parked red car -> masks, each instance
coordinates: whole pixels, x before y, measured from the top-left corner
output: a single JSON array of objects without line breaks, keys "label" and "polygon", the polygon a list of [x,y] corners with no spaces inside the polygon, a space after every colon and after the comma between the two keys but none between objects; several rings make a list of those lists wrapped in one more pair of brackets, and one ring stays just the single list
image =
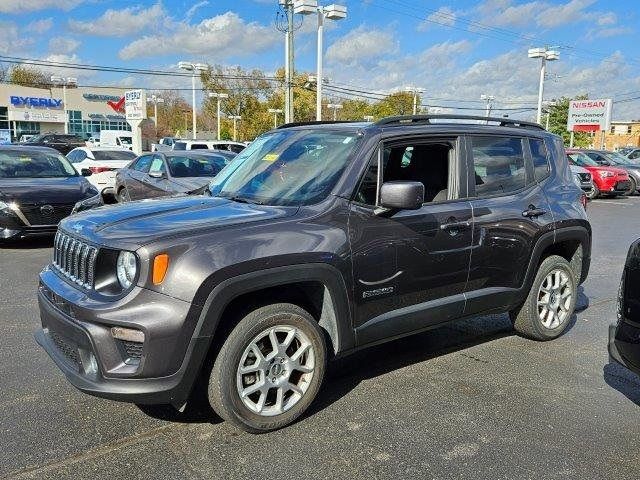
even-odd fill
[{"label": "parked red car", "polygon": [[566,150],[569,163],[580,166],[588,170],[592,175],[595,190],[593,198],[601,196],[612,196],[623,195],[629,192],[631,188],[631,183],[627,172],[623,169],[610,166],[604,166],[599,164],[594,160],[579,150],[571,150]]}]

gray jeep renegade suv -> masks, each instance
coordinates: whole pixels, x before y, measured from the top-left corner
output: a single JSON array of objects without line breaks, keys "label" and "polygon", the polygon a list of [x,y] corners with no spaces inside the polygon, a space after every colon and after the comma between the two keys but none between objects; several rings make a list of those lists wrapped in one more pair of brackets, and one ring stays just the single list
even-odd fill
[{"label": "gray jeep renegade suv", "polygon": [[442,116],[391,117],[375,123],[290,124],[260,136],[213,180],[206,194],[107,206],[75,215],[62,222],[55,239],[53,262],[41,272],[38,296],[43,327],[35,337],[75,387],[93,395],[141,404],[171,404],[181,409],[197,390],[205,392],[214,411],[240,428],[257,433],[286,426],[305,411],[319,391],[328,359],[465,317],[486,313],[509,312],[516,331],[534,340],[551,340],[564,332],[574,311],[578,284],[586,279],[590,262],[591,230],[585,211],[585,199],[568,166],[561,139],[543,130],[539,125],[516,120]]}]

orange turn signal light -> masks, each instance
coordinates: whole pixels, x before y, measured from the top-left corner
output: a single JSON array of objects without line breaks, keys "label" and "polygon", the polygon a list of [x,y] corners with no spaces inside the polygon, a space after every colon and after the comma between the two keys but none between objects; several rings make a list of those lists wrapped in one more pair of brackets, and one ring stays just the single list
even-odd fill
[{"label": "orange turn signal light", "polygon": [[153,263],[152,277],[152,281],[154,285],[160,285],[164,281],[169,264],[169,258],[168,254],[160,254],[155,256]]}]

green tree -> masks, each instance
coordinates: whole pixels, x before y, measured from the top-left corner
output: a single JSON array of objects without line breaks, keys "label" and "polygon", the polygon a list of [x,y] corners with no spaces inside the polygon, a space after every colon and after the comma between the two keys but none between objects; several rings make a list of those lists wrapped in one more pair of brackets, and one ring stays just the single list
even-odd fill
[{"label": "green tree", "polygon": [[[568,113],[570,100],[584,100],[588,99],[588,95],[579,95],[572,99],[565,97],[555,100],[553,105],[548,108],[549,122],[549,131],[562,137],[564,142],[568,146],[570,143],[570,134],[567,130]],[[574,147],[588,147],[592,141],[592,137],[587,132],[574,132]],[[546,121],[545,116],[542,121]]]},{"label": "green tree", "polygon": [[8,76],[8,82],[13,84],[30,87],[43,88],[50,88],[52,84],[48,75],[42,71],[36,68],[22,65],[15,65],[10,70]]},{"label": "green tree", "polygon": [[411,115],[413,112],[413,93],[409,92],[397,92],[386,96],[386,97],[374,105],[373,111],[376,118],[398,115]]}]

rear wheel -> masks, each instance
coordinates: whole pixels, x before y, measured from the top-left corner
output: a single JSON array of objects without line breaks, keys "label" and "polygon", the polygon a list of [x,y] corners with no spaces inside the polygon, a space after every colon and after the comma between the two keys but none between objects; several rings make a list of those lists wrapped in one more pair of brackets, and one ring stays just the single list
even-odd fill
[{"label": "rear wheel", "polygon": [[547,257],[541,264],[528,296],[523,304],[518,310],[511,312],[511,316],[515,330],[523,336],[537,340],[548,340],[553,339],[561,335],[567,327],[574,312],[577,295],[577,285],[575,273],[566,259],[556,255]]},{"label": "rear wheel", "polygon": [[228,336],[215,361],[209,381],[208,396],[211,405],[216,413],[240,429],[254,433],[261,433],[281,428],[295,421],[311,404],[319,390],[324,375],[326,363],[326,348],[323,332],[310,314],[296,305],[283,303],[262,307],[245,316]]},{"label": "rear wheel", "polygon": [[126,187],[123,187],[118,191],[117,198],[118,203],[125,203],[131,201],[130,196]]}]

